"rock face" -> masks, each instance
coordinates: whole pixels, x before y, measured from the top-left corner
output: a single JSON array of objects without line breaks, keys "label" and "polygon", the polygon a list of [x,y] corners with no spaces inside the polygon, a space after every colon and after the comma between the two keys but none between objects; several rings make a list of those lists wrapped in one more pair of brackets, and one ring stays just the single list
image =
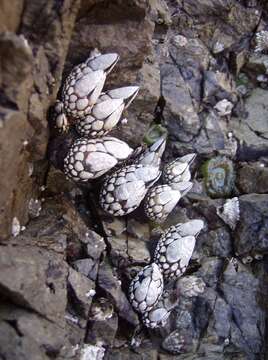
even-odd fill
[{"label": "rock face", "polygon": [[[177,359],[264,360],[267,356],[265,318],[267,310],[268,194],[267,48],[261,53],[256,52],[256,33],[267,29],[268,7],[266,1],[256,0],[117,0],[113,1],[95,0],[34,0],[13,1],[3,0],[0,5],[0,262],[0,358],[40,360],[59,359],[107,359],[160,360]],[[203,219],[206,227],[199,236],[187,272],[178,280],[167,285],[178,293],[178,302],[165,326],[161,329],[144,331],[141,320],[128,301],[127,290],[131,281],[142,268],[150,263],[160,232],[145,221],[141,210],[122,218],[114,218],[103,213],[97,205],[96,194],[102,182],[93,182],[81,187],[68,180],[48,162],[47,147],[53,164],[61,168],[60,157],[55,156],[55,146],[60,144],[63,154],[77,133],[59,134],[53,126],[50,106],[54,104],[62,83],[72,68],[85,59],[95,47],[102,52],[118,52],[120,60],[108,78],[105,90],[130,85],[140,85],[139,94],[130,108],[124,114],[129,123],[111,132],[134,147],[140,144],[147,130],[157,128],[169,133],[164,162],[195,151],[198,155],[191,169],[194,175],[194,187],[168,217],[161,229],[195,218]],[[208,190],[202,166],[219,158],[232,165],[232,180],[227,192],[220,191],[215,194]],[[235,229],[231,229],[217,214],[217,210],[230,197],[239,197],[240,219]],[[216,184],[225,182],[219,166],[208,174]]]}]

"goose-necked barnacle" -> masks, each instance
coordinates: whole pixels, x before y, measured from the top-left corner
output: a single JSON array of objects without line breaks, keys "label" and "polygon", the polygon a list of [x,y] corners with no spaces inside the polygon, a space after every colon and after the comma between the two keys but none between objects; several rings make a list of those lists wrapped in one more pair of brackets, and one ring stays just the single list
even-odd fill
[{"label": "goose-necked barnacle", "polygon": [[106,79],[106,75],[110,72],[117,62],[119,57],[116,53],[104,54],[97,53],[90,57],[84,62],[76,66],[71,72],[66,79],[63,86],[61,95],[65,113],[69,116],[76,119],[79,118],[84,117],[90,113],[93,105],[96,103],[102,91]]},{"label": "goose-necked barnacle", "polygon": [[80,138],[74,141],[64,160],[64,171],[67,176],[73,180],[84,182],[101,176],[117,165],[118,162],[129,157],[133,150],[124,142],[116,138],[107,136],[102,138],[92,139]]},{"label": "goose-necked barnacle", "polygon": [[137,312],[144,313],[151,310],[157,303],[162,294],[163,290],[163,277],[161,272],[157,264],[152,263],[141,270],[131,282],[129,289],[129,298],[131,303],[133,307]]},{"label": "goose-necked barnacle", "polygon": [[196,154],[192,153],[176,159],[166,165],[163,170],[163,175],[162,175],[164,183],[169,185],[176,189],[177,184],[190,181],[191,177],[190,169],[189,169],[196,156]]},{"label": "goose-necked barnacle", "polygon": [[100,96],[96,104],[92,108],[91,113],[84,117],[80,119],[76,122],[76,128],[79,134],[83,136],[87,136],[96,137],[102,136],[106,134],[110,131],[118,124],[123,111],[123,110],[127,108],[134,99],[138,93],[139,87],[135,86],[129,86],[108,91]]},{"label": "goose-necked barnacle", "polygon": [[160,299],[153,309],[144,313],[142,317],[142,320],[145,326],[149,328],[154,328],[166,326],[165,325],[170,315],[172,309],[178,304],[179,300],[178,295],[176,290],[165,290],[162,295]]},{"label": "goose-necked barnacle", "polygon": [[154,256],[154,262],[158,265],[160,269],[163,273],[164,278],[169,279],[173,277],[178,277],[183,274],[187,267],[193,252],[195,245],[196,237],[202,229],[204,224],[202,220],[193,220],[183,224],[178,224],[167,229],[161,236],[156,248]]},{"label": "goose-necked barnacle", "polygon": [[162,156],[164,152],[166,144],[166,137],[164,136],[160,138],[156,141],[156,142],[143,151],[136,159],[135,162],[139,164],[141,164],[145,166],[150,166],[157,167],[159,168],[161,161]]},{"label": "goose-necked barnacle", "polygon": [[212,159],[207,161],[202,167],[204,179],[206,190],[209,196],[213,198],[225,197],[229,196],[232,192],[234,187],[235,177],[235,173],[232,161],[225,157],[218,156],[218,157]]},{"label": "goose-necked barnacle", "polygon": [[174,208],[182,196],[186,194],[190,190],[192,186],[192,182],[180,182],[181,192],[178,187],[177,191],[168,185],[158,185],[151,188],[148,192],[145,199],[144,204],[145,213],[148,218],[154,222],[159,223],[164,222],[170,213]]},{"label": "goose-necked barnacle", "polygon": [[105,211],[115,216],[123,216],[135,210],[144,198],[150,185],[154,183],[159,177],[161,173],[157,167],[145,167],[139,164],[134,164],[132,165],[128,165],[116,171],[106,178],[102,186],[100,193],[100,204]]},{"label": "goose-necked barnacle", "polygon": [[123,216],[135,210],[144,198],[148,190],[159,178],[161,174],[159,167],[166,140],[162,139],[155,144],[154,144],[139,155],[134,164],[124,166],[114,172],[105,179],[100,192],[100,204],[105,211],[115,216]]}]

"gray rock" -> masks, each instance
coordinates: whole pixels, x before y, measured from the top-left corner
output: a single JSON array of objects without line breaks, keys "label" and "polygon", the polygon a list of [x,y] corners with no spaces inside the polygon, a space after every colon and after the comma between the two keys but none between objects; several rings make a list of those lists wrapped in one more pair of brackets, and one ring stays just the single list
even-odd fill
[{"label": "gray rock", "polygon": [[248,254],[252,255],[261,253],[262,254],[268,252],[268,240],[267,236],[268,228],[268,214],[267,210],[268,206],[268,194],[249,194],[239,197],[240,207],[240,220],[235,233],[235,242],[234,242],[236,254],[240,256],[244,256]]},{"label": "gray rock", "polygon": [[88,330],[86,340],[87,343],[94,344],[98,344],[98,346],[102,345],[103,346],[107,346],[112,347],[114,344],[114,339],[116,335],[118,327],[118,317],[116,313],[114,312],[111,316],[102,321],[94,320],[89,320],[88,326]]},{"label": "gray rock", "polygon": [[2,247],[0,255],[0,275],[1,293],[17,304],[33,310],[41,314],[52,321],[56,321],[61,325],[63,322],[63,315],[65,311],[67,299],[66,279],[68,270],[67,265],[63,260],[61,256],[45,250],[41,250],[35,247]]},{"label": "gray rock", "polygon": [[255,163],[244,163],[240,165],[242,166],[238,169],[237,176],[237,185],[240,191],[244,193],[268,193],[268,170],[264,163],[257,162]]},{"label": "gray rock", "polygon": [[90,258],[84,258],[86,259],[82,259],[74,261],[72,264],[75,269],[82,274],[87,277],[94,281],[95,281],[97,277],[98,267],[98,263],[97,263],[93,260]]},{"label": "gray rock", "polygon": [[248,354],[249,358],[256,359],[264,352],[262,339],[265,327],[264,322],[264,311],[259,307],[258,302],[257,295],[260,290],[261,285],[258,279],[241,265],[239,264],[237,271],[231,262],[230,262],[223,274],[223,281],[220,287],[223,292],[224,297],[230,306],[232,314],[232,321],[230,342],[239,349]]},{"label": "gray rock", "polygon": [[268,111],[265,105],[267,101],[268,96],[266,91],[257,87],[252,93],[250,97],[246,100],[245,104],[245,108],[247,113],[247,118],[243,119],[232,119],[230,123],[231,128],[235,136],[238,140],[240,145],[238,156],[240,160],[253,160],[257,159],[262,156],[267,155],[268,149],[268,127],[266,119],[267,119],[267,113]]},{"label": "gray rock", "polygon": [[70,287],[69,292],[70,290],[70,297],[75,313],[85,319],[87,319],[89,310],[91,305],[93,295],[95,294],[95,283],[82,274],[76,271],[71,268],[69,268],[68,282]]},{"label": "gray rock", "polygon": [[200,128],[200,120],[196,111],[193,106],[192,100],[188,89],[179,69],[173,65],[167,64],[161,66],[161,76],[162,80],[161,87],[161,92],[165,101],[165,105],[163,113],[163,116],[168,125],[168,129],[174,138],[180,141],[187,142],[193,139],[193,138],[198,132]]},{"label": "gray rock", "polygon": [[98,276],[98,284],[100,288],[110,295],[119,314],[119,316],[126,320],[133,325],[138,325],[138,316],[133,310],[126,296],[121,287],[121,281],[116,275],[112,268],[109,264],[107,260],[104,260],[100,265]]},{"label": "gray rock", "polygon": [[49,356],[46,356],[45,351],[40,349],[35,341],[25,336],[21,337],[12,326],[7,322],[0,322],[0,335],[1,333],[0,340],[0,356],[4,359],[16,359],[27,360],[25,359],[34,360],[49,360]]},{"label": "gray rock", "polygon": [[[29,348],[26,348],[26,354],[30,351],[31,343],[33,343],[33,348],[38,345],[40,354],[46,353],[49,357],[59,353],[64,346],[68,347],[65,336],[66,336],[66,330],[54,323],[32,312],[3,302],[0,307],[0,314],[1,324],[5,322],[10,324],[16,332],[14,335],[27,339],[25,342]],[[4,348],[3,343],[0,347],[3,351]],[[34,356],[32,353],[28,353],[29,356]],[[5,337],[0,337],[4,341]],[[38,356],[36,353],[35,356]],[[19,349],[19,342],[18,347]]]}]

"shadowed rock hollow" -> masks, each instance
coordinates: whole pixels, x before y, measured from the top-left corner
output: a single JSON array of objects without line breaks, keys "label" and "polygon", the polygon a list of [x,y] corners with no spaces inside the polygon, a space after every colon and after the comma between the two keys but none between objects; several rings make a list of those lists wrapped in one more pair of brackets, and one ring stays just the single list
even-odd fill
[{"label": "shadowed rock hollow", "polygon": [[[0,358],[5,360],[92,359],[166,360],[170,359],[195,360],[258,360],[267,358],[265,321],[267,314],[268,186],[268,36],[260,51],[255,51],[258,44],[256,34],[268,29],[268,6],[265,1],[251,0],[104,0],[3,0],[0,4],[0,313]],[[160,125],[168,130],[168,142],[164,162],[194,151],[198,155],[193,166],[194,187],[172,212],[163,227],[197,217],[205,221],[205,229],[200,235],[186,275],[178,282],[179,302],[165,327],[155,330],[145,330],[127,299],[127,289],[132,276],[149,262],[158,235],[139,212],[120,218],[112,218],[98,208],[96,194],[99,181],[79,188],[48,162],[48,142],[61,137],[52,126],[49,109],[55,101],[62,82],[73,67],[86,59],[93,48],[98,48],[102,53],[117,52],[121,59],[107,80],[106,89],[132,84],[140,85],[140,93],[127,111],[128,124],[113,131],[114,135],[134,146],[139,145],[150,128]],[[239,198],[241,219],[234,231],[217,214],[217,209],[224,203],[223,195]],[[223,192],[217,188],[218,182],[207,178],[207,160],[221,157],[213,171],[222,166],[226,176],[232,176],[230,188]],[[226,161],[232,161],[232,174],[226,166]]]}]

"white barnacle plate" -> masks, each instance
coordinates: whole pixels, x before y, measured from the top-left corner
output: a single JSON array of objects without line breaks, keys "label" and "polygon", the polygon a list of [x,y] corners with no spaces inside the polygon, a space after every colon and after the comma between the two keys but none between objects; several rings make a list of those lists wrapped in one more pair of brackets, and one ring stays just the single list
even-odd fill
[{"label": "white barnacle plate", "polygon": [[91,136],[93,137],[102,136],[106,134],[114,128],[118,123],[122,114],[123,110],[129,106],[138,93],[139,87],[135,86],[130,86],[117,89],[111,90],[100,96],[96,104],[93,106],[90,114],[80,119],[76,123],[76,128],[80,135],[85,136]]},{"label": "white barnacle plate", "polygon": [[192,153],[176,159],[166,165],[163,170],[163,181],[164,183],[169,185],[173,184],[174,185],[181,182],[189,182],[191,178],[191,174],[189,168],[196,156],[196,154]]},{"label": "white barnacle plate", "polygon": [[144,313],[142,317],[142,320],[145,326],[149,328],[154,328],[166,326],[165,325],[170,315],[171,311],[178,303],[179,299],[176,291],[164,290],[160,299],[155,306],[151,310]]},{"label": "white barnacle plate", "polygon": [[239,201],[238,197],[233,197],[235,198],[227,199],[223,206],[217,207],[217,215],[233,230],[235,229],[236,225],[240,218],[240,212]]},{"label": "white barnacle plate", "polygon": [[84,182],[101,176],[114,167],[119,161],[127,158],[133,151],[126,143],[116,138],[107,136],[99,139],[90,139],[82,138],[78,139],[74,142],[64,160],[64,173],[70,178],[75,181],[80,181]]},{"label": "white barnacle plate", "polygon": [[165,149],[166,143],[166,137],[162,136],[164,137],[159,138],[156,142],[146,149],[137,157],[136,162],[145,166],[152,166],[159,167],[161,162],[161,158]]},{"label": "white barnacle plate", "polygon": [[174,277],[178,277],[184,273],[192,255],[195,246],[196,240],[195,236],[199,233],[203,226],[203,221],[199,220],[194,220],[194,221],[187,223],[169,227],[161,236],[156,248],[154,256],[154,260],[158,265],[163,273],[164,278],[168,279]]},{"label": "white barnacle plate", "polygon": [[177,190],[173,190],[169,185],[157,185],[148,190],[144,203],[144,207],[146,216],[151,220],[159,223],[163,222],[174,208],[180,199],[181,197],[181,192]]},{"label": "white barnacle plate", "polygon": [[134,309],[138,312],[143,313],[152,309],[157,303],[163,291],[163,277],[161,272],[158,266],[154,262],[141,270],[131,282],[129,289],[129,298],[132,305]]},{"label": "white barnacle plate", "polygon": [[139,164],[134,164],[125,166],[117,170],[106,178],[102,186],[100,193],[100,204],[105,211],[115,216],[123,216],[135,210],[144,198],[149,188],[159,177],[161,173],[157,167],[144,166]]},{"label": "white barnacle plate", "polygon": [[88,115],[91,111],[92,107],[97,101],[102,91],[106,78],[107,73],[109,73],[119,59],[119,55],[113,53],[102,55],[98,54],[90,58],[85,62],[75,67],[68,76],[65,81],[62,90],[62,101],[64,106],[64,110],[66,114],[73,118],[80,118]]}]

